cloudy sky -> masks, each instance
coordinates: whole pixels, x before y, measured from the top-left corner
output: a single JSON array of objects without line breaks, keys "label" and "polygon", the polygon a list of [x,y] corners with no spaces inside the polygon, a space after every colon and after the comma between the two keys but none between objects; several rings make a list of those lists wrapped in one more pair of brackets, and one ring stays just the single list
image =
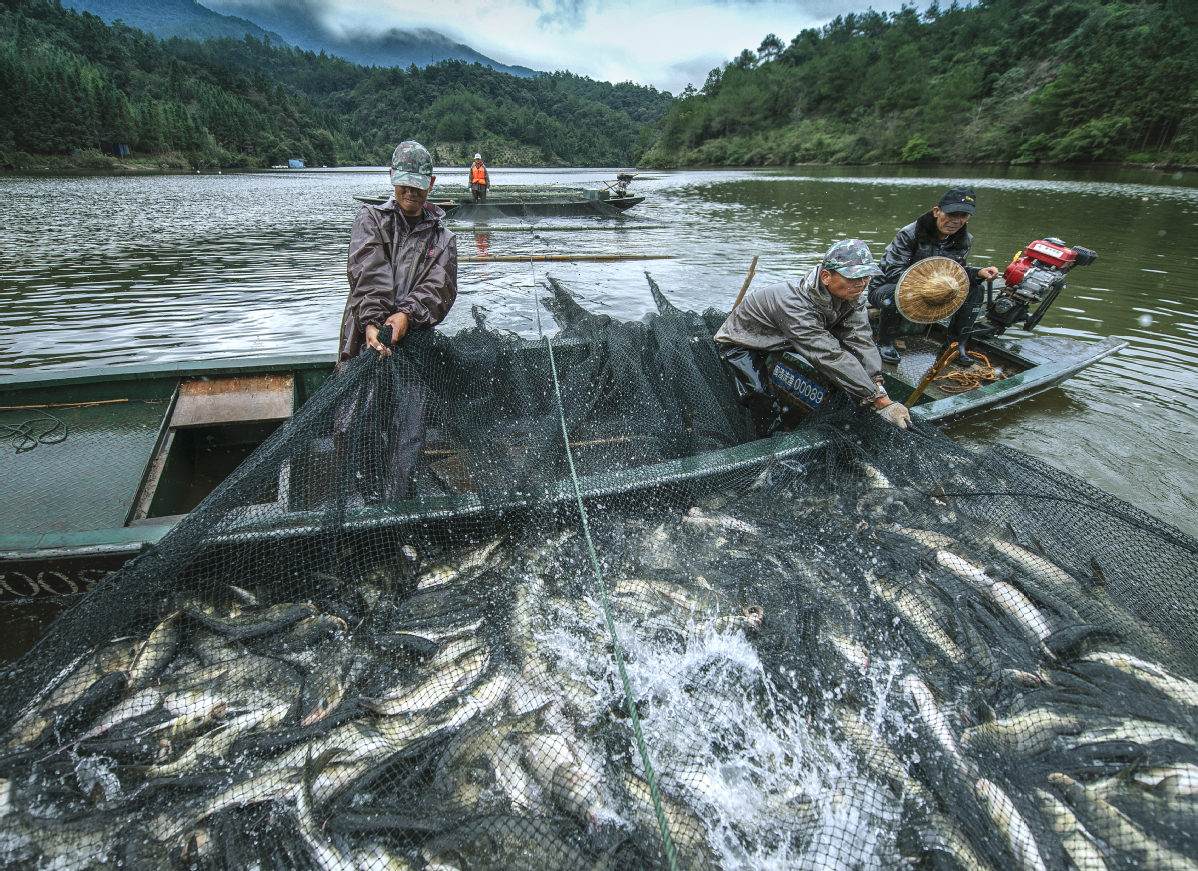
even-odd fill
[{"label": "cloudy sky", "polygon": [[787,42],[803,28],[822,25],[839,13],[869,8],[897,9],[901,3],[888,0],[789,0],[715,0],[706,3],[687,0],[413,0],[199,0],[204,5],[227,14],[238,14],[253,20],[254,5],[288,6],[293,14],[316,17],[327,29],[349,31],[433,28],[497,61],[542,70],[563,70],[615,82],[629,80],[677,93],[689,82],[701,87],[709,70],[738,55],[743,48],[756,49],[765,35],[772,32]]}]

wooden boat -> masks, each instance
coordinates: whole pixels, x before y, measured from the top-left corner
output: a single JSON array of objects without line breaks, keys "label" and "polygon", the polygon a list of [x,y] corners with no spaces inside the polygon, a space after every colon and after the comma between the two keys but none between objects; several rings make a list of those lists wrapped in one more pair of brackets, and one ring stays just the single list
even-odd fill
[{"label": "wooden boat", "polygon": [[[465,207],[469,207],[470,219],[482,219],[488,217],[581,217],[610,214],[606,206],[623,213],[645,201],[644,196],[618,195],[607,189],[558,189],[539,187],[505,186],[501,191],[488,197],[485,203],[475,204],[467,192],[455,192],[451,189],[445,196],[431,200],[444,209],[447,218],[464,216]],[[389,194],[381,196],[354,195],[354,200],[371,205],[381,205],[390,198]]]},{"label": "wooden boat", "polygon": [[[119,364],[96,369],[22,373],[0,382],[0,424],[25,424],[33,443],[0,445],[0,546],[0,600],[43,598],[82,591],[166,534],[284,421],[299,409],[331,374],[336,358],[330,353],[175,364]],[[912,415],[930,422],[957,419],[1040,393],[1127,345],[1113,337],[1093,344],[1060,336],[985,339],[976,347],[1005,370],[1006,378],[955,396],[931,387],[912,409]],[[592,497],[688,481],[818,449],[821,441],[810,432],[800,429],[773,438],[635,469],[591,475],[580,481],[584,496]],[[320,515],[299,510],[281,486],[278,497],[231,537],[283,537],[311,533]],[[935,335],[910,337],[902,365],[886,370],[887,387],[895,398],[906,398],[929,366],[940,339]],[[415,516],[416,507],[400,505],[352,509],[346,521],[357,526],[393,523]],[[423,518],[433,509],[449,518],[483,511],[476,494],[467,492],[419,507]],[[787,371],[803,374],[804,363],[791,355],[780,355],[774,370],[776,383],[787,381]],[[564,480],[547,498],[567,502],[575,497],[569,482]],[[544,343],[527,340],[515,353],[545,353]],[[68,427],[65,439],[58,440],[50,417]],[[655,290],[659,308],[673,307]]]}]

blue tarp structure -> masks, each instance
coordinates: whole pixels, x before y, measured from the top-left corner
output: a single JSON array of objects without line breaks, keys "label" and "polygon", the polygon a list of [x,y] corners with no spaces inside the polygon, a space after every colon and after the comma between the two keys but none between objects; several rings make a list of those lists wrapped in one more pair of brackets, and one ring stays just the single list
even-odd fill
[{"label": "blue tarp structure", "polygon": [[289,168],[304,168],[304,161],[296,159],[289,159],[288,164]]}]

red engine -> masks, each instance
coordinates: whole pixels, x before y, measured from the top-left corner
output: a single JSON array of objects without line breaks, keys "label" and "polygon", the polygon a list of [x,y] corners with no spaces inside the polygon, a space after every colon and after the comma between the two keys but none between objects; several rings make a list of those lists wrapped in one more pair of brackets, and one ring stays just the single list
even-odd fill
[{"label": "red engine", "polygon": [[[1073,267],[1091,265],[1097,258],[1097,254],[1090,249],[1079,246],[1066,247],[1062,240],[1050,237],[1029,244],[1004,271],[1002,277],[1005,286],[996,290],[996,297],[988,293],[987,317],[998,333],[1022,320],[1024,329],[1030,330],[1040,321],[1065,284],[1065,276]],[[1034,306],[1039,306],[1033,314],[1030,309]]]},{"label": "red engine", "polygon": [[1096,258],[1096,252],[1082,247],[1066,248],[1061,240],[1051,238],[1032,242],[1006,269],[1003,274],[1003,280],[1009,288],[1021,283],[1029,270],[1038,265],[1052,267],[1061,271],[1067,271],[1074,266],[1090,265]]}]

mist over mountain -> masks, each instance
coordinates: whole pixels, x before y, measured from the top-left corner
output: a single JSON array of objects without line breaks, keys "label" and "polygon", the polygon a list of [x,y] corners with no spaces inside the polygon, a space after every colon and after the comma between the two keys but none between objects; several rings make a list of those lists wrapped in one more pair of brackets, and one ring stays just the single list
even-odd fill
[{"label": "mist over mountain", "polygon": [[522,76],[536,75],[536,71],[525,67],[505,65],[483,55],[467,45],[455,42],[440,32],[425,28],[400,29],[394,28],[377,32],[362,29],[340,32],[326,26],[322,15],[326,5],[322,0],[211,0],[211,7],[227,15],[243,16],[283,35],[288,42],[306,49],[334,54],[364,65],[406,67],[414,63],[421,68],[448,59],[491,65],[496,70]]},{"label": "mist over mountain", "polygon": [[173,37],[197,40],[226,37],[241,39],[247,33],[259,39],[268,38],[275,43],[288,43],[279,33],[270,31],[249,20],[216,12],[192,0],[67,0],[64,6],[95,15],[110,24],[118,19],[129,25],[166,39]]},{"label": "mist over mountain", "polygon": [[196,40],[224,37],[241,38],[247,33],[257,38],[339,56],[363,65],[406,68],[412,64],[422,67],[445,60],[476,62],[519,76],[535,76],[536,70],[502,64],[434,30],[423,28],[411,30],[391,29],[378,33],[363,31],[336,33],[326,28],[320,19],[318,4],[306,2],[219,2],[214,10],[192,0],[67,0],[63,5],[96,15],[108,24],[117,20],[164,38],[177,37]]}]

